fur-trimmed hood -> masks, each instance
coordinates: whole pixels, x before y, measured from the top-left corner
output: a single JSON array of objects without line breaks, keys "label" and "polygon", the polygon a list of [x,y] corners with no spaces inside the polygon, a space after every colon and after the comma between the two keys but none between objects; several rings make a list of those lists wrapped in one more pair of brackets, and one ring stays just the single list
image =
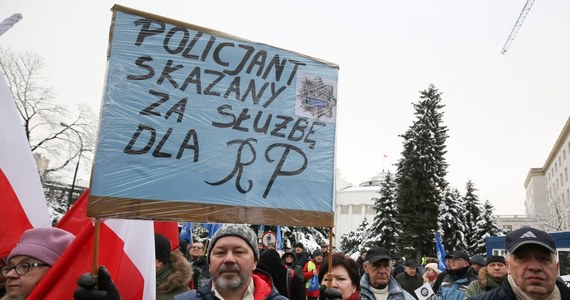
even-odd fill
[{"label": "fur-trimmed hood", "polygon": [[486,289],[488,282],[487,278],[488,272],[486,268],[487,267],[483,267],[479,270],[478,275],[478,279],[480,283],[481,288]]},{"label": "fur-trimmed hood", "polygon": [[170,254],[170,264],[157,272],[157,287],[156,285],[157,294],[169,293],[177,289],[184,288],[188,288],[188,283],[191,279],[193,273],[192,268],[189,262],[180,252],[175,251]]},{"label": "fur-trimmed hood", "polygon": [[479,282],[482,289],[485,290],[489,287],[494,288],[498,287],[502,285],[503,281],[506,277],[506,276],[501,279],[496,279],[492,277],[491,276],[488,271],[486,267],[484,267],[479,270],[478,277]]}]

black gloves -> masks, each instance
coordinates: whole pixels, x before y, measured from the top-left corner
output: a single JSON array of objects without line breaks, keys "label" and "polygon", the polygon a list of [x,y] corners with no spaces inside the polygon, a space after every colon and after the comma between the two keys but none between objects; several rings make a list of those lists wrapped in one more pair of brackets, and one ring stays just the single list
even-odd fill
[{"label": "black gloves", "polygon": [[74,292],[73,296],[75,300],[121,300],[118,290],[114,284],[107,270],[104,266],[100,266],[98,270],[98,275],[97,282],[91,273],[86,273],[79,277],[77,281],[78,288]]},{"label": "black gloves", "polygon": [[320,291],[319,300],[342,300],[342,296],[340,291],[338,289],[332,288],[327,288],[326,284],[320,287]]}]

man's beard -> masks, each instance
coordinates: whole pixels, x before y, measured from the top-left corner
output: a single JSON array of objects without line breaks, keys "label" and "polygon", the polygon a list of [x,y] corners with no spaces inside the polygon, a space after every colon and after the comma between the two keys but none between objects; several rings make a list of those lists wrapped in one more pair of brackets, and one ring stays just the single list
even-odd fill
[{"label": "man's beard", "polygon": [[[243,286],[250,281],[248,280],[251,275],[242,274],[237,266],[230,267],[222,267],[219,271],[217,276],[214,280],[215,287],[218,289],[229,290],[237,290],[243,287]],[[222,276],[224,272],[235,272],[236,275],[239,275],[235,278],[231,279],[227,279]]]}]

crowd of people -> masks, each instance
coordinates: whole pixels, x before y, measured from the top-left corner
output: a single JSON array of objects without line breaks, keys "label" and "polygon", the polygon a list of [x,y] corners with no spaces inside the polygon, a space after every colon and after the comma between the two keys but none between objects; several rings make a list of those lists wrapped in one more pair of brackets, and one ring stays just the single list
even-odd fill
[{"label": "crowd of people", "polygon": [[[161,234],[155,234],[156,278],[156,299],[190,300],[194,299],[303,300],[330,299],[359,300],[409,300],[416,299],[447,300],[570,299],[570,290],[558,276],[559,265],[555,243],[548,233],[528,226],[506,234],[505,247],[509,256],[471,256],[463,250],[454,251],[445,256],[446,269],[440,270],[437,259],[428,259],[420,264],[411,258],[398,262],[385,248],[379,247],[368,249],[362,248],[356,260],[342,253],[328,253],[328,244],[323,244],[309,255],[302,243],[295,244],[293,250],[284,251],[282,255],[273,247],[260,249],[257,236],[252,229],[244,225],[227,224],[221,227],[209,241],[194,241],[191,245],[181,239],[178,249],[172,249],[171,242]],[[25,232],[16,246],[5,259],[1,259],[0,300],[26,299],[74,239],[72,234],[57,228],[35,228]],[[100,266],[97,278],[87,273],[78,278],[73,299],[84,300],[120,300],[121,296],[104,266]]]}]

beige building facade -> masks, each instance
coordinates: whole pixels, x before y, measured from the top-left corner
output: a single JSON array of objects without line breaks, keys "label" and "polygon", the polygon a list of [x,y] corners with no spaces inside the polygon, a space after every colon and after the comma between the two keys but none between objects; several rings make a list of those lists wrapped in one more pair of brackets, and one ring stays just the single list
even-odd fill
[{"label": "beige building facade", "polygon": [[569,180],[570,164],[570,116],[554,144],[543,166],[539,168],[531,168],[528,173],[524,183],[526,192],[525,207],[528,218],[547,231],[561,231],[570,230],[570,184]]}]

